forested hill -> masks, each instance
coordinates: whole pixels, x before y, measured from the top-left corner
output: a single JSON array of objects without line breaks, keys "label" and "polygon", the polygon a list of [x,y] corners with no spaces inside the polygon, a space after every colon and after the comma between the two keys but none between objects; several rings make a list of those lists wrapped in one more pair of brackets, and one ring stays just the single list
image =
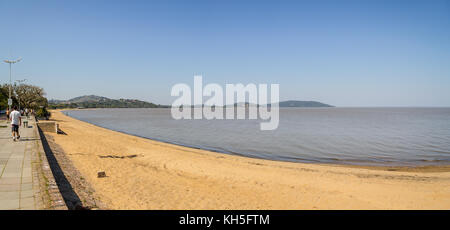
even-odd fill
[{"label": "forested hill", "polygon": [[105,97],[93,95],[85,95],[87,96],[82,96],[70,99],[71,100],[49,100],[49,108],[55,109],[58,108],[160,108],[162,107],[165,108],[169,106],[159,105],[149,102],[133,99],[112,99]]}]

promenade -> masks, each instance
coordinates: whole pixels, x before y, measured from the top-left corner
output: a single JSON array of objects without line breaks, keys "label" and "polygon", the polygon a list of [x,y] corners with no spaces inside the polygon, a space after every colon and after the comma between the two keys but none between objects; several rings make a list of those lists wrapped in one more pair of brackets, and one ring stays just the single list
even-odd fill
[{"label": "promenade", "polygon": [[[34,119],[28,119],[29,124],[27,129],[21,125],[20,130],[21,137],[19,141],[14,142],[11,135],[11,125],[4,120],[0,120],[0,210],[12,210],[23,209],[28,210],[41,209],[43,206],[40,197],[39,176],[37,170],[32,166],[33,160],[37,159],[38,143],[40,140],[37,135]],[[23,116],[23,121],[27,120]]]}]

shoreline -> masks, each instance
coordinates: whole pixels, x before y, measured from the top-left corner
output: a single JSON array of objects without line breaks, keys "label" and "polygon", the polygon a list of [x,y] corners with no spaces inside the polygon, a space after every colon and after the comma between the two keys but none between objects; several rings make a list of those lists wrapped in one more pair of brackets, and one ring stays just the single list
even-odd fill
[{"label": "shoreline", "polygon": [[[111,209],[446,209],[450,208],[450,166],[398,167],[360,166],[288,162],[251,158],[185,147],[134,136],[103,128],[65,115],[60,110],[52,112],[52,119],[58,122],[61,128],[67,135],[48,133],[63,150],[83,176],[93,187],[96,195]],[[107,178],[97,178],[97,171],[106,171]]]},{"label": "shoreline", "polygon": [[[435,172],[450,172],[450,163],[447,161],[433,161],[433,163],[427,164],[416,162],[405,162],[401,163],[397,162],[390,162],[388,161],[380,163],[369,161],[353,161],[337,160],[331,161],[297,160],[291,160],[279,158],[280,159],[273,159],[255,156],[249,156],[249,154],[243,153],[237,153],[205,148],[186,144],[178,143],[174,141],[169,141],[137,135],[123,131],[113,129],[78,119],[63,113],[64,115],[76,120],[90,124],[100,128],[136,137],[177,146],[201,150],[208,151],[220,154],[224,154],[249,158],[281,162],[285,162],[305,164],[312,164],[336,166],[349,167],[372,169],[395,171]],[[80,110],[100,110],[106,108],[89,108],[87,109],[63,109],[51,110],[58,112]],[[122,110],[127,108],[118,108]]]}]

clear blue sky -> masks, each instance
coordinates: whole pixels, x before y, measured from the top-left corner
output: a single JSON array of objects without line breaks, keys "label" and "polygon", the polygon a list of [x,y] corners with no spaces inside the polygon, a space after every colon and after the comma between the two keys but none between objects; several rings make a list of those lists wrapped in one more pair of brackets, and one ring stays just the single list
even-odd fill
[{"label": "clear blue sky", "polygon": [[[172,85],[178,83],[192,84],[194,74],[203,74],[205,83],[280,83],[280,99],[315,100],[339,106],[450,106],[450,1],[364,1],[124,1],[40,1],[0,0],[0,58],[23,57],[23,61],[14,66],[14,79],[27,78],[30,83],[41,86],[46,90],[48,98],[65,99],[87,94],[93,94],[116,98],[135,98],[168,105],[175,99],[169,96]],[[8,65],[4,63],[0,65],[0,83],[7,83],[9,74]]]}]

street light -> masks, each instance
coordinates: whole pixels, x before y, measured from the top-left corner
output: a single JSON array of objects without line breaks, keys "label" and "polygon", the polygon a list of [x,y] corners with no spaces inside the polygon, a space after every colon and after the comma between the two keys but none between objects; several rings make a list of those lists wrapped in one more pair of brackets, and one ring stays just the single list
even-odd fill
[{"label": "street light", "polygon": [[[19,112],[21,109],[20,100],[19,95],[16,90],[15,94],[16,93],[19,105]],[[19,83],[19,85],[20,85],[28,79],[23,79],[21,80],[17,80],[15,81]]]},{"label": "street light", "polygon": [[[9,97],[8,101],[11,101],[11,85],[12,85],[11,81],[12,67],[11,69],[12,64],[14,64],[22,60],[22,58],[18,58],[20,59],[12,60],[4,60],[4,62],[9,64],[10,68],[10,77],[9,92]],[[9,107],[10,112],[11,110],[11,104],[13,103],[8,103]]]}]

